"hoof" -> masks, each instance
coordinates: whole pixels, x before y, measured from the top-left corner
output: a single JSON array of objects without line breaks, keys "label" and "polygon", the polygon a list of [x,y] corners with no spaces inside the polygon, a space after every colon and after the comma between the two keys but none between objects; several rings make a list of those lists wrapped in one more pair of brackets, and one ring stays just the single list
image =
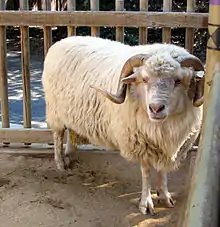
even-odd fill
[{"label": "hoof", "polygon": [[139,204],[139,209],[141,213],[145,215],[148,214],[152,216],[156,215],[155,214],[154,205],[151,197],[149,198],[141,199],[140,203]]},{"label": "hoof", "polygon": [[158,203],[161,203],[161,201],[165,201],[167,207],[169,208],[173,208],[175,205],[176,201],[174,200],[173,199],[170,194],[171,193],[166,194],[168,195],[162,194],[161,195],[159,191],[157,191],[158,201]]}]

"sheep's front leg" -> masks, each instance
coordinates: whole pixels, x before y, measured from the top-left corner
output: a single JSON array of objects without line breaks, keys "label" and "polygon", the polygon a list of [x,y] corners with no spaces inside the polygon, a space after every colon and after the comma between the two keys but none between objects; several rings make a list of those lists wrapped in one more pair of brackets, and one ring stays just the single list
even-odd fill
[{"label": "sheep's front leg", "polygon": [[167,175],[167,173],[160,171],[158,172],[157,173],[157,195],[159,196],[159,200],[165,200],[166,203],[168,207],[174,207],[174,202],[171,196],[171,195],[168,190]]},{"label": "sheep's front leg", "polygon": [[[75,136],[77,135],[74,136],[73,131],[67,130],[67,140],[65,150],[65,163],[66,167],[71,168],[75,161],[77,161],[77,153],[76,151],[77,149],[78,148],[71,143],[75,143],[78,141],[75,141],[74,137],[77,137]],[[72,140],[74,141],[71,141],[71,132],[72,134]]]},{"label": "sheep's front leg", "polygon": [[61,131],[57,131],[53,132],[54,142],[54,157],[57,169],[61,171],[65,170],[64,158],[63,151],[63,144],[64,134],[64,130],[59,130]]},{"label": "sheep's front leg", "polygon": [[150,175],[150,166],[147,164],[141,164],[142,183],[142,189],[141,200],[139,205],[139,209],[142,214],[146,214],[149,213],[150,215],[154,215],[154,206],[153,201],[151,196],[151,192]]}]

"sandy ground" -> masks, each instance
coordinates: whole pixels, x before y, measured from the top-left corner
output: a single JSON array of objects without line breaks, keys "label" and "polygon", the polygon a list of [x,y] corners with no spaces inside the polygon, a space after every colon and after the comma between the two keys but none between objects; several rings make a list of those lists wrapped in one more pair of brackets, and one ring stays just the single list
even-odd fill
[{"label": "sandy ground", "polygon": [[[22,150],[10,149],[15,154],[2,153],[10,150],[7,148],[0,148],[0,227],[38,227],[42,226],[49,227],[113,227],[130,227],[134,226],[145,227],[167,226],[172,227],[176,226],[183,210],[183,206],[186,199],[184,195],[184,190],[189,181],[188,176],[188,171],[189,161],[186,161],[179,170],[169,175],[169,186],[170,190],[177,202],[175,208],[164,208],[163,204],[156,204],[156,215],[153,217],[139,214],[137,206],[140,195],[141,183],[140,173],[138,165],[126,161],[115,152],[104,152],[80,151],[79,156],[79,162],[74,169],[65,174],[61,174],[56,171],[54,163],[52,150],[41,149],[40,151],[34,150],[32,154],[27,154],[27,148]],[[154,197],[154,178],[153,176],[152,192]],[[193,161],[195,156],[193,151]]]}]

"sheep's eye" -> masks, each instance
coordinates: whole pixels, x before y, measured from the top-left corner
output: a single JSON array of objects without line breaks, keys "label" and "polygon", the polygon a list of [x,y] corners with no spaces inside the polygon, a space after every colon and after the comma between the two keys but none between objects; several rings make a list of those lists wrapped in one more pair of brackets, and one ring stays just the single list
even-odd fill
[{"label": "sheep's eye", "polygon": [[148,80],[148,78],[143,78],[143,82],[146,83],[148,83],[149,78]]},{"label": "sheep's eye", "polygon": [[175,87],[181,84],[181,80],[180,79],[176,79],[175,82]]}]

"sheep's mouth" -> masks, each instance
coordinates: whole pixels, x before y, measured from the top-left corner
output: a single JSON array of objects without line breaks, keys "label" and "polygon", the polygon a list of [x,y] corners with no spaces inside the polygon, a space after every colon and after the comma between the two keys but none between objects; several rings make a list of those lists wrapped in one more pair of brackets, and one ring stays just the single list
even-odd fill
[{"label": "sheep's mouth", "polygon": [[168,117],[166,116],[150,116],[150,120],[155,122],[159,122],[163,121]]}]

